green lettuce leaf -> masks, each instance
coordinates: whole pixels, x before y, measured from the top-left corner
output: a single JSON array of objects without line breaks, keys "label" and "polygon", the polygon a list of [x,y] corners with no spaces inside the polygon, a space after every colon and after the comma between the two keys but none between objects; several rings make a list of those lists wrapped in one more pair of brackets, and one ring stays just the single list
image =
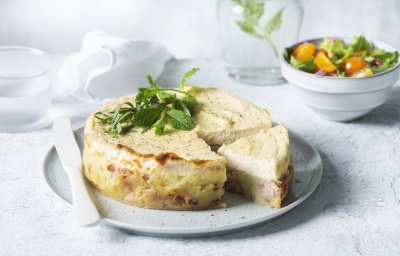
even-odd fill
[{"label": "green lettuce leaf", "polygon": [[313,57],[309,60],[305,62],[302,62],[293,56],[291,56],[290,60],[290,64],[298,69],[302,70],[303,71],[312,73],[313,72],[316,70],[315,62],[314,61],[314,57]]},{"label": "green lettuce leaf", "polygon": [[373,45],[368,41],[367,40],[364,36],[365,35],[361,35],[357,37],[354,37],[353,41],[351,45],[354,51],[368,51],[373,49]]},{"label": "green lettuce leaf", "polygon": [[334,40],[327,38],[326,38],[318,45],[319,49],[327,50],[329,58],[333,61],[334,64],[338,65],[342,63],[346,58],[350,57],[354,50],[350,47],[346,46],[345,42],[342,40]]},{"label": "green lettuce leaf", "polygon": [[397,51],[393,52],[387,52],[379,49],[375,49],[373,54],[370,55],[375,58],[379,59],[382,64],[379,66],[372,66],[371,68],[374,74],[380,73],[388,70],[396,65],[398,61],[399,56]]}]

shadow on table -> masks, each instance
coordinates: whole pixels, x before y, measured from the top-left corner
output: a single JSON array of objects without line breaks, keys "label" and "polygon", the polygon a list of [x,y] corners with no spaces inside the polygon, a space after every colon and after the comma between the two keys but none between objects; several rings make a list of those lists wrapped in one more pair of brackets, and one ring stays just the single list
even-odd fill
[{"label": "shadow on table", "polygon": [[344,181],[344,177],[337,174],[339,173],[338,166],[334,166],[327,156],[324,152],[320,152],[324,167],[324,173],[320,184],[314,193],[305,201],[300,205],[282,216],[265,224],[246,230],[234,233],[218,236],[209,239],[219,239],[223,240],[230,239],[241,239],[251,237],[263,236],[292,229],[305,224],[310,221],[318,215],[323,214],[327,211],[333,210],[337,207],[346,203],[343,199],[347,190],[346,186],[350,185]]},{"label": "shadow on table", "polygon": [[388,101],[381,106],[375,109],[368,114],[353,121],[351,123],[363,125],[373,125],[388,126],[392,126],[400,123],[400,85],[396,85],[392,90],[390,95]]}]

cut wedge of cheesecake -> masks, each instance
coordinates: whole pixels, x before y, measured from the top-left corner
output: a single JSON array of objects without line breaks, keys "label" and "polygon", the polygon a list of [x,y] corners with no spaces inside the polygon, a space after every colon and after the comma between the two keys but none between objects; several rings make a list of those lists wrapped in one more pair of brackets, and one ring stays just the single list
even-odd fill
[{"label": "cut wedge of cheesecake", "polygon": [[193,94],[201,105],[200,111],[194,117],[194,123],[197,124],[195,129],[200,137],[208,144],[217,149],[221,145],[231,143],[244,136],[253,135],[264,129],[271,128],[272,124],[270,116],[267,110],[260,108],[246,100],[241,98],[234,94],[217,88],[202,88],[191,86],[188,91]]},{"label": "cut wedge of cheesecake", "polygon": [[[104,132],[104,127],[92,114],[86,122],[83,155],[84,172],[87,179],[103,193],[122,202],[146,208],[186,210],[194,210],[218,207],[224,207],[225,203],[222,199],[226,177],[226,159],[211,150],[210,145],[217,146],[233,141],[242,136],[256,133],[271,124],[268,112],[253,105],[228,92],[214,88],[203,89],[196,87],[190,87],[200,104],[200,109],[193,119],[195,127],[192,131],[180,131],[167,126],[163,135],[155,136],[153,128],[142,133],[142,128],[134,129],[128,133],[118,136],[113,136]],[[114,111],[118,105],[128,101],[134,103],[135,96],[131,95],[111,102],[102,107],[99,111],[104,112]]]},{"label": "cut wedge of cheesecake", "polygon": [[225,185],[226,190],[243,195],[249,199],[265,206],[279,208],[283,199],[287,195],[293,176],[293,168],[291,162],[291,154],[290,141],[287,128],[283,125],[279,125],[265,131],[262,131],[254,135],[243,137],[230,144],[221,146],[218,150],[218,154],[224,156],[227,160],[227,181]]}]

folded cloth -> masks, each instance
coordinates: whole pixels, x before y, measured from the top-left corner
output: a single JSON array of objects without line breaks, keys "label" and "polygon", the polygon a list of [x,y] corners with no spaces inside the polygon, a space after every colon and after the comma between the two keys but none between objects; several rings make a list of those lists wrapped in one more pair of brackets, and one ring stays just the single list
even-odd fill
[{"label": "folded cloth", "polygon": [[62,86],[61,90],[66,94],[91,103],[99,103],[111,98],[134,93],[138,87],[147,86],[146,75],[151,73],[155,79],[161,74],[167,61],[172,57],[163,46],[154,43],[142,41],[137,41],[112,35],[99,31],[88,32],[84,38],[82,49],[78,52],[68,57],[62,65],[58,74],[57,85]]}]

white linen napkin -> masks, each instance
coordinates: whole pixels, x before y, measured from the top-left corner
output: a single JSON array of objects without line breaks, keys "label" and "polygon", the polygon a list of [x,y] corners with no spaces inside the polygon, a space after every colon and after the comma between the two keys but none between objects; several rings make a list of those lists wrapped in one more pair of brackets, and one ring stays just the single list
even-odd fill
[{"label": "white linen napkin", "polygon": [[142,41],[137,41],[116,36],[100,31],[93,31],[85,35],[83,42],[82,49],[78,52],[69,56],[61,67],[58,76],[58,84],[63,92],[74,97],[89,103],[101,103],[108,99],[118,97],[124,95],[135,93],[138,87],[147,87],[146,74],[152,74],[155,79],[161,74],[167,61],[172,57],[163,46],[154,43]]}]

